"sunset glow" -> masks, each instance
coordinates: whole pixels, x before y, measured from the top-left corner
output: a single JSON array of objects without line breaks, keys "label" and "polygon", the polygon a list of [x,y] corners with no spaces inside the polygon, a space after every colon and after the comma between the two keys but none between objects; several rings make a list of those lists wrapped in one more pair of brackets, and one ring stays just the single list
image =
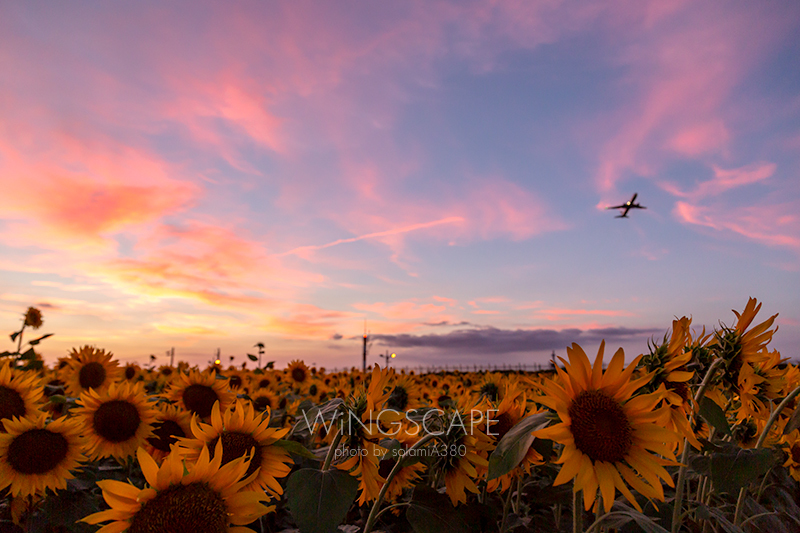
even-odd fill
[{"label": "sunset glow", "polygon": [[[4,3],[0,10],[0,319],[9,334],[30,305],[41,309],[45,332],[56,334],[38,348],[49,363],[79,345],[91,344],[138,363],[175,347],[176,358],[203,365],[218,351],[242,364],[260,341],[278,368],[295,359],[330,367],[360,366],[365,323],[371,337],[370,364],[386,351],[398,353],[393,366],[543,363],[574,341],[624,347],[629,360],[683,314],[709,330],[756,296],[781,330],[771,346],[796,359],[800,350],[800,3],[788,1],[771,4],[625,0],[600,3],[433,1],[398,2],[89,3]],[[627,201],[635,191],[645,207],[620,220],[607,207]]]}]

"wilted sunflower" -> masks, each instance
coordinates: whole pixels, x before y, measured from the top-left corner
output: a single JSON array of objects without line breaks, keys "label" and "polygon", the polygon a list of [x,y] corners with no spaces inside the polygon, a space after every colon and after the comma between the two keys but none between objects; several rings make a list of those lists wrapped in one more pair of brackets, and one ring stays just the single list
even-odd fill
[{"label": "wilted sunflower", "polygon": [[12,369],[9,364],[3,362],[0,366],[0,433],[3,429],[3,419],[10,419],[15,416],[21,418],[35,411],[43,396],[44,388],[35,374],[28,372],[22,372]]},{"label": "wilted sunflower", "polygon": [[81,421],[87,441],[86,453],[92,460],[111,456],[121,460],[133,455],[151,433],[153,423],[156,419],[156,411],[145,395],[141,383],[122,382],[111,385],[105,393],[98,393],[93,390],[88,390],[81,395],[77,402],[80,407],[75,412],[76,418]]},{"label": "wilted sunflower", "polygon": [[66,488],[67,480],[74,477],[72,473],[86,459],[82,452],[83,442],[79,424],[74,420],[62,419],[46,422],[47,416],[43,413],[35,412],[23,418],[16,418],[4,421],[7,433],[0,433],[0,490],[9,487],[9,492],[14,496],[43,495],[48,488],[54,490]]},{"label": "wilted sunflower", "polygon": [[182,373],[171,384],[165,395],[167,399],[176,403],[182,408],[207,420],[210,415],[215,402],[220,401],[222,411],[227,409],[235,397],[235,393],[229,392],[226,379],[217,379],[216,373],[210,372],[202,373],[192,369],[188,374]]},{"label": "wilted sunflower", "polygon": [[[554,482],[554,487],[574,479],[573,491],[583,490],[585,509],[590,509],[595,501],[599,487],[606,512],[611,510],[617,488],[640,513],[641,508],[625,482],[647,498],[664,499],[660,479],[673,487],[672,479],[662,465],[676,465],[672,443],[679,440],[678,434],[659,425],[669,418],[668,407],[654,409],[663,396],[659,393],[634,395],[636,391],[649,382],[651,378],[649,374],[637,379],[631,379],[641,355],[624,369],[624,350],[618,349],[604,373],[603,368],[604,341],[602,342],[593,366],[580,346],[574,343],[567,350],[570,364],[562,359],[566,372],[557,366],[558,379],[545,382],[542,387],[546,394],[534,400],[557,411],[560,422],[537,432],[536,437],[551,439],[564,445],[560,458],[555,462],[563,465]],[[648,450],[661,455],[664,459],[652,454]]]},{"label": "wilted sunflower", "polygon": [[255,411],[251,404],[238,400],[222,415],[218,402],[214,405],[211,415],[211,424],[197,423],[196,418],[192,417],[191,428],[194,438],[179,439],[179,453],[184,454],[189,462],[196,460],[202,451],[207,449],[212,452],[212,458],[216,458],[215,450],[218,442],[222,442],[222,465],[241,457],[252,457],[245,475],[249,477],[258,470],[257,474],[245,490],[263,489],[279,495],[284,492],[277,479],[289,474],[293,463],[290,454],[283,448],[273,444],[288,433],[289,428],[279,429],[269,427],[270,417],[269,410],[265,416]]},{"label": "wilted sunflower", "polygon": [[120,533],[124,531],[132,533],[173,532],[254,533],[250,529],[242,526],[253,522],[274,508],[259,503],[268,499],[264,492],[252,492],[242,491],[243,487],[250,483],[250,478],[241,479],[248,466],[243,457],[222,466],[222,444],[219,443],[215,459],[210,459],[208,450],[204,448],[195,464],[185,464],[180,456],[172,454],[159,466],[141,447],[137,452],[139,463],[149,487],[141,489],[131,484],[113,480],[103,480],[97,482],[110,509],[87,516],[81,520],[90,524],[113,521],[98,530],[97,533]]},{"label": "wilted sunflower", "polygon": [[182,438],[191,436],[191,416],[189,412],[181,410],[177,406],[162,402],[157,407],[156,419],[153,424],[151,434],[146,439],[144,446],[145,450],[160,464],[171,452],[172,445]]},{"label": "wilted sunflower", "polygon": [[40,310],[34,307],[29,307],[26,312],[24,316],[24,325],[32,328],[37,329],[41,327],[43,323],[42,316]]},{"label": "wilted sunflower", "polygon": [[69,396],[76,397],[86,390],[93,389],[97,391],[103,391],[120,378],[121,371],[116,360],[112,360],[113,354],[104,350],[93,347],[87,345],[79,349],[72,349],[67,365],[61,372],[61,378],[65,383],[66,391]]}]

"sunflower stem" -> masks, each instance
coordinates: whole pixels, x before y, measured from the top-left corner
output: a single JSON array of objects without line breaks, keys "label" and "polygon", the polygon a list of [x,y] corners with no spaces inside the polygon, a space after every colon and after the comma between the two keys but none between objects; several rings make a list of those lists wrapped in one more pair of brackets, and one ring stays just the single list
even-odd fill
[{"label": "sunflower stem", "polygon": [[[681,516],[681,512],[688,457],[690,445],[686,437],[683,444],[683,451],[681,457],[681,463],[678,472],[678,478],[675,484],[675,496],[672,521],[671,533],[677,533],[680,529],[682,521]],[[690,429],[694,418],[694,413],[699,409],[698,405],[703,398],[706,390],[710,384],[712,378],[717,369],[725,362],[722,358],[718,358],[710,366],[693,400],[693,411],[689,421]]]},{"label": "sunflower stem", "polygon": [[581,489],[576,491],[573,487],[573,533],[583,533],[583,512],[581,499],[582,493]]},{"label": "sunflower stem", "polygon": [[515,500],[515,507],[514,512],[518,515],[520,515],[521,496],[522,490],[522,472],[520,472],[517,481],[517,490]]},{"label": "sunflower stem", "polygon": [[[373,505],[365,525],[364,533],[369,533],[378,517],[378,512],[387,491],[394,477],[398,474],[402,467],[403,458],[399,457],[382,487]],[[420,448],[435,437],[435,434],[427,434],[411,447],[406,453],[409,453]]]},{"label": "sunflower stem", "polygon": [[337,430],[337,433],[329,449],[323,464],[322,467],[322,471],[326,471],[329,470],[333,459],[335,450],[337,449],[342,438],[343,434],[341,430]]},{"label": "sunflower stem", "polygon": [[511,503],[512,493],[513,491],[509,489],[504,503],[503,510],[502,520],[500,526],[499,533],[503,533],[505,529],[505,525],[507,520],[508,510]]},{"label": "sunflower stem", "polygon": [[[782,410],[792,402],[800,393],[800,387],[797,387],[781,402],[771,415],[766,424],[754,448],[756,450],[762,447],[768,436],[770,429],[777,419]],[[740,488],[740,491],[734,515],[734,525],[740,525],[743,503],[747,490],[747,486]]]}]

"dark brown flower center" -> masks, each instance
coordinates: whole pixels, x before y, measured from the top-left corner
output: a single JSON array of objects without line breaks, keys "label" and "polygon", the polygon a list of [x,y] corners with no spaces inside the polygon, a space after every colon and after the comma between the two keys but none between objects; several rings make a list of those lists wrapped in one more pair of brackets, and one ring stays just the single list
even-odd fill
[{"label": "dark brown flower center", "polygon": [[685,382],[673,382],[667,381],[663,383],[668,390],[671,390],[680,396],[683,401],[687,402],[689,398],[689,388]]},{"label": "dark brown flower center", "polygon": [[407,391],[404,387],[400,386],[395,386],[391,393],[387,403],[388,407],[395,410],[400,411],[404,411],[408,403],[409,396]]},{"label": "dark brown flower center", "polygon": [[208,417],[211,413],[214,403],[220,399],[213,388],[202,384],[190,384],[184,391],[182,397],[184,404],[188,410],[203,418]]},{"label": "dark brown flower center", "polygon": [[264,388],[269,387],[271,383],[269,379],[264,378],[259,381],[259,388]]},{"label": "dark brown flower center", "polygon": [[9,445],[6,460],[15,471],[24,474],[43,474],[52,470],[61,463],[67,455],[69,448],[68,440],[61,434],[44,429],[30,429],[14,438]]},{"label": "dark brown flower center", "polygon": [[136,373],[136,368],[131,366],[129,366],[125,368],[124,375],[126,380],[131,380],[135,377]]},{"label": "dark brown flower center", "polygon": [[301,383],[305,381],[307,376],[306,371],[301,367],[296,367],[292,369],[291,374],[292,379],[296,382]]},{"label": "dark brown flower center", "polygon": [[272,403],[270,398],[265,395],[256,397],[253,401],[253,404],[256,409],[260,411],[264,411],[268,408],[272,408]]},{"label": "dark brown flower center", "polygon": [[203,482],[196,482],[185,485],[177,484],[160,491],[154,498],[144,503],[133,517],[128,529],[129,533],[194,533],[198,532],[223,533],[227,530],[228,521],[228,510],[221,495]]},{"label": "dark brown flower center", "polygon": [[570,430],[574,438],[576,447],[594,461],[619,462],[623,460],[628,452],[633,442],[633,432],[629,421],[621,405],[615,400],[601,391],[593,390],[588,390],[581,393],[573,400],[568,409],[571,422]]},{"label": "dark brown flower center", "polygon": [[147,438],[147,441],[156,449],[165,452],[170,452],[170,446],[179,439],[186,436],[183,430],[179,424],[173,420],[166,420],[154,424],[152,432],[153,436]]},{"label": "dark brown flower center", "polygon": [[379,470],[378,472],[379,476],[386,480],[398,461],[395,459],[382,459],[379,464]]},{"label": "dark brown flower center", "polygon": [[138,410],[135,406],[126,401],[120,400],[111,400],[100,405],[95,412],[93,419],[93,427],[97,435],[113,443],[123,442],[135,436],[141,421]]},{"label": "dark brown flower center", "polygon": [[491,435],[498,441],[515,425],[515,421],[509,413],[505,412],[498,415],[491,427]]},{"label": "dark brown flower center", "polygon": [[236,375],[232,375],[229,379],[229,386],[232,388],[239,388],[242,386],[243,382],[242,378],[240,376]]},{"label": "dark brown flower center", "polygon": [[9,419],[14,416],[23,417],[26,412],[24,400],[17,390],[4,386],[0,386],[0,419]]},{"label": "dark brown flower center", "polygon": [[795,463],[800,464],[800,443],[795,443],[791,448],[791,455],[792,459]]},{"label": "dark brown flower center", "polygon": [[207,443],[212,459],[217,442],[221,436],[223,453],[222,458],[222,465],[226,464],[231,461],[248,454],[255,448],[255,452],[247,470],[243,477],[245,478],[253,473],[260,465],[262,457],[261,448],[252,435],[244,433],[225,431],[218,437]]},{"label": "dark brown flower center", "polygon": [[94,388],[100,387],[106,379],[106,371],[102,364],[92,361],[81,366],[79,373],[79,383],[83,389]]}]

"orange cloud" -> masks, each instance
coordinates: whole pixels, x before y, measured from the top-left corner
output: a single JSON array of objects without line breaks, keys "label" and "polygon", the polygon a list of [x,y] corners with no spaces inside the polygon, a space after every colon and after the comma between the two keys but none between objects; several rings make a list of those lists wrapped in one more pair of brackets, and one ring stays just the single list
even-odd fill
[{"label": "orange cloud", "polygon": [[694,189],[685,191],[674,184],[667,182],[661,184],[662,188],[674,195],[680,197],[698,199],[710,196],[716,196],[728,190],[763,181],[773,176],[777,167],[774,163],[761,162],[734,169],[727,170],[713,165],[714,176],[712,179],[699,183]]}]

